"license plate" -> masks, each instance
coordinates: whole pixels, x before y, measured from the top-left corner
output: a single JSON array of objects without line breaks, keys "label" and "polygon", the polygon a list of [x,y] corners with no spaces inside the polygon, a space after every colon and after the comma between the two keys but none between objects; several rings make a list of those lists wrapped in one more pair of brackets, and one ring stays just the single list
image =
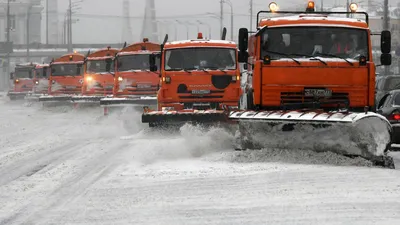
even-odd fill
[{"label": "license plate", "polygon": [[192,94],[200,95],[205,94],[210,94],[210,90],[192,90]]},{"label": "license plate", "polygon": [[142,89],[151,88],[151,85],[147,84],[137,84],[137,88]]},{"label": "license plate", "polygon": [[66,86],[66,89],[75,89],[77,87],[75,86]]},{"label": "license plate", "polygon": [[311,88],[307,88],[303,90],[306,97],[331,97],[332,95],[332,90],[326,89],[322,89],[314,88],[316,89]]}]

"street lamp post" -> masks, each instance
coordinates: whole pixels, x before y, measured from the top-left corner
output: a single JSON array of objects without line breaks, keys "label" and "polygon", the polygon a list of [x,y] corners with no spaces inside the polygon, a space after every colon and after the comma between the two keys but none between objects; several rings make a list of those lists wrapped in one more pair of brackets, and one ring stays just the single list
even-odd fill
[{"label": "street lamp post", "polygon": [[210,40],[211,38],[211,25],[207,23],[202,22],[199,20],[197,20],[198,23],[202,25],[206,25],[208,28],[208,34]]},{"label": "street lamp post", "polygon": [[231,1],[229,0],[224,0],[224,2],[228,4],[230,6],[231,10],[231,32],[230,30],[231,36],[231,41],[233,41],[233,5]]},{"label": "street lamp post", "polygon": [[30,21],[30,18],[32,6],[32,3],[29,3],[27,10],[27,14],[26,27],[26,36],[27,52],[27,62],[31,61],[30,60],[30,23],[29,25]]},{"label": "street lamp post", "polygon": [[7,41],[6,46],[7,46],[6,53],[7,51],[6,59],[7,57],[6,72],[4,79],[4,89],[8,89],[9,87],[9,83],[10,65],[10,53],[12,49],[12,47],[10,44],[10,30],[11,32],[10,23],[10,0],[8,0],[7,3],[7,38],[6,36]]},{"label": "street lamp post", "polygon": [[187,39],[189,39],[189,27],[187,23],[184,23],[178,20],[176,20],[177,23],[185,26],[187,31]]}]

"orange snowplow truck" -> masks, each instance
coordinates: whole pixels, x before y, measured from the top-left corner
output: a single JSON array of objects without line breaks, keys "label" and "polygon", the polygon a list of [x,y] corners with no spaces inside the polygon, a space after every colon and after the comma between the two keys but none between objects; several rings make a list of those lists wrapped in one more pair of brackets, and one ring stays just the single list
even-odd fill
[{"label": "orange snowplow truck", "polygon": [[[270,144],[279,139],[277,146],[284,143],[295,142],[292,146],[297,149],[303,148],[302,144],[311,144],[310,149],[317,147],[317,151],[326,151],[335,149],[336,153],[345,155],[358,156],[373,160],[384,159],[390,146],[392,129],[389,122],[382,116],[375,113],[375,65],[372,55],[371,33],[368,23],[368,14],[364,12],[357,12],[357,5],[353,3],[349,6],[349,12],[316,12],[314,1],[309,1],[306,10],[302,12],[279,11],[276,3],[270,3],[270,11],[260,11],[257,15],[258,26],[256,31],[250,37],[247,28],[239,29],[239,55],[240,62],[248,63],[251,76],[251,86],[244,95],[245,103],[240,107],[246,111],[231,112],[229,118],[240,123],[241,130],[241,149],[271,147]],[[381,65],[391,65],[391,33],[384,30],[381,34]],[[314,137],[312,132],[303,131],[303,138],[296,140],[293,135],[297,130],[297,125],[321,128]],[[305,132],[310,141],[305,141]],[[260,15],[271,15],[261,19]],[[268,134],[273,136],[268,140]],[[263,137],[257,139],[251,137]]]},{"label": "orange snowplow truck", "polygon": [[113,97],[109,98],[104,98],[100,100],[100,105],[103,107],[107,107],[131,105],[156,105],[157,103],[156,95],[159,88],[159,73],[156,71],[150,71],[149,59],[151,55],[160,51],[160,44],[149,42],[148,38],[144,38],[143,42],[135,43],[122,49],[117,53],[114,61],[115,67],[114,87],[113,92]]},{"label": "orange snowplow truck", "polygon": [[40,97],[48,93],[48,81],[50,73],[50,71],[49,64],[36,64],[36,65],[33,71],[33,82],[34,84],[32,89],[32,93],[29,94],[24,98],[28,101],[38,101]]},{"label": "orange snowplow truck", "polygon": [[36,65],[35,63],[23,63],[25,64],[20,64],[16,65],[14,73],[10,73],[10,79],[13,80],[13,90],[9,91],[7,95],[9,96],[10,100],[24,99],[28,94],[32,92],[32,89],[34,85],[33,77],[34,69]]},{"label": "orange snowplow truck", "polygon": [[71,97],[77,95],[81,95],[83,80],[83,67],[85,56],[81,54],[77,53],[71,53],[54,60],[50,64],[50,72],[48,94],[47,96],[41,96],[39,99],[40,102],[67,102],[71,103]]},{"label": "orange snowplow truck", "polygon": [[82,89],[82,96],[72,96],[72,102],[77,103],[83,103],[100,102],[100,99],[113,94],[114,78],[114,74],[113,61],[115,56],[119,51],[110,47],[105,48],[92,53],[89,53],[85,60],[84,67],[84,75]]},{"label": "orange snowplow truck", "polygon": [[[142,123],[148,123],[152,126],[175,124],[180,124],[188,122],[199,123],[207,123],[220,120],[224,116],[223,111],[224,108],[237,108],[239,99],[241,95],[240,76],[240,69],[237,60],[238,49],[236,43],[230,41],[226,41],[223,34],[222,40],[211,40],[203,39],[202,34],[199,32],[197,40],[192,40],[169,42],[164,45],[161,55],[161,87],[158,93],[158,111],[150,111],[146,109],[142,117]],[[152,70],[156,68],[153,60]],[[226,28],[223,33],[226,34]]]}]

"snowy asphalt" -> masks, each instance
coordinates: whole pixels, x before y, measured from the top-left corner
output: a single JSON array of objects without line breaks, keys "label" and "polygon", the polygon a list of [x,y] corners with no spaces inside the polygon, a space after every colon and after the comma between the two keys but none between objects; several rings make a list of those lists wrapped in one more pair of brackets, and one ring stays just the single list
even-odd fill
[{"label": "snowy asphalt", "polygon": [[[100,108],[81,109],[77,111],[62,107],[44,109],[37,105],[28,106],[21,103],[9,102],[3,98],[0,103],[0,224],[400,224],[400,171],[371,167],[369,162],[359,159],[351,159],[333,154],[302,151],[264,150],[260,151],[236,152],[232,150],[233,136],[219,129],[204,131],[188,126],[183,128],[180,135],[148,132],[140,122],[140,114],[128,111],[104,117]],[[400,153],[394,153],[396,165],[400,169]]]}]

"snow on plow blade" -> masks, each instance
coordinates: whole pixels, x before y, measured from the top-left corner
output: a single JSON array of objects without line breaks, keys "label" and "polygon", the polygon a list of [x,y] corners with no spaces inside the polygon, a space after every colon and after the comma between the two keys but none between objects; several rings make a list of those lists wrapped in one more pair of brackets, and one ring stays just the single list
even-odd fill
[{"label": "snow on plow blade", "polygon": [[157,104],[157,97],[144,96],[142,97],[122,98],[102,98],[100,101],[100,106],[103,107],[115,107],[134,106],[143,106],[141,107],[148,106],[156,106]]},{"label": "snow on plow blade", "polygon": [[224,111],[220,110],[194,110],[186,111],[182,111],[154,111],[144,112],[142,116],[142,123],[149,123],[150,126],[162,126],[175,125],[179,125],[190,122],[196,124],[203,124],[221,122],[228,122],[228,115]]},{"label": "snow on plow blade", "polygon": [[390,124],[384,116],[371,112],[363,113],[341,112],[333,112],[325,113],[310,111],[269,111],[259,112],[248,111],[244,112],[231,112],[229,118],[239,122],[239,131],[237,134],[237,149],[271,148],[283,148],[301,150],[311,150],[319,152],[324,152],[328,151],[347,156],[358,156],[372,161],[380,165],[387,167],[394,167],[391,157],[388,158],[387,153],[391,144],[391,137],[392,129]]},{"label": "snow on plow blade", "polygon": [[39,97],[39,102],[67,102],[71,103],[72,96],[68,95],[62,95],[58,96],[43,96]]},{"label": "snow on plow blade", "polygon": [[73,103],[100,103],[101,99],[105,98],[105,96],[74,96],[70,98]]}]

